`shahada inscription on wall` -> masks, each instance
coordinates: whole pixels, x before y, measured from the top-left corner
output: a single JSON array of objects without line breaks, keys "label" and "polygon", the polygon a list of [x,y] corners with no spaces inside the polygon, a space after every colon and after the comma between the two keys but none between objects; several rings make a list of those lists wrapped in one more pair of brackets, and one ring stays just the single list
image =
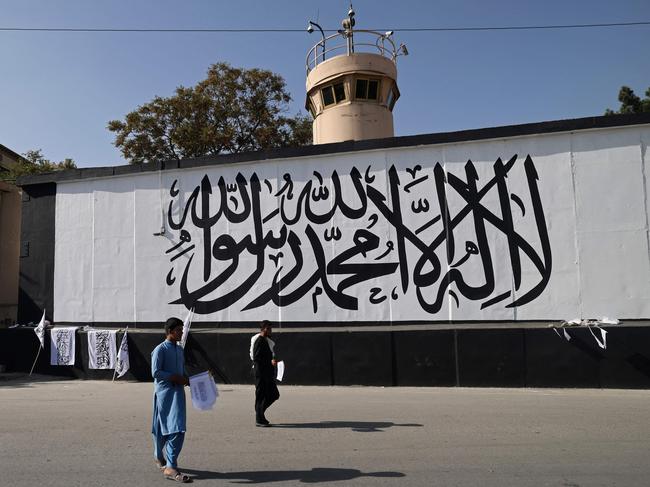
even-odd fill
[{"label": "shahada inscription on wall", "polygon": [[[176,179],[170,188],[167,224],[178,236],[175,244],[165,251],[172,265],[164,281],[180,294],[171,304],[181,304],[199,314],[211,314],[233,306],[245,312],[271,303],[285,308],[307,299],[316,315],[320,306],[356,312],[364,300],[369,308],[411,293],[423,315],[436,316],[451,299],[457,309],[467,301],[479,301],[481,310],[505,302],[505,308],[525,305],[543,293],[552,270],[552,253],[533,158],[513,156],[508,160],[497,159],[488,178],[481,179],[473,162],[468,160],[461,175],[446,172],[440,163],[424,170],[419,163],[400,172],[391,164],[384,180],[372,173],[372,164],[363,169],[353,166],[347,174],[312,172],[311,178],[295,180],[290,172],[283,173],[280,187],[254,173],[246,177],[240,171],[232,182],[220,177],[214,182],[206,173],[184,202]],[[519,162],[525,175],[525,184],[512,191],[507,186],[507,176]],[[537,271],[538,279],[522,286],[522,261]],[[497,282],[495,265],[506,265],[513,281]],[[532,241],[516,228],[529,220],[536,231]],[[506,250],[505,263],[494,247],[499,238]],[[180,272],[173,264],[179,257],[189,254]],[[497,202],[497,209],[490,208],[486,201]]]}]

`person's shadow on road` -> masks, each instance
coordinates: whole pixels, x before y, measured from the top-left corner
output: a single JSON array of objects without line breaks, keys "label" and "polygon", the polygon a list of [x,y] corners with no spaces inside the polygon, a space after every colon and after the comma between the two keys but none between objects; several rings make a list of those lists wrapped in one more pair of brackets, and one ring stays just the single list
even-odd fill
[{"label": "person's shadow on road", "polygon": [[310,470],[298,470],[292,471],[288,470],[270,471],[224,472],[223,473],[217,472],[187,469],[183,469],[183,473],[190,475],[195,480],[208,480],[212,479],[229,480],[239,484],[251,484],[279,482],[299,481],[303,483],[311,483],[328,482],[352,480],[362,477],[373,477],[394,478],[405,477],[404,473],[391,471],[377,472],[369,472],[365,473],[357,469],[331,468],[313,468]]},{"label": "person's shadow on road", "polygon": [[411,423],[399,424],[391,422],[377,422],[355,421],[321,421],[323,422],[311,423],[293,423],[273,424],[273,427],[280,428],[293,428],[316,429],[350,428],[352,431],[359,432],[381,432],[390,427],[421,427],[424,425]]}]

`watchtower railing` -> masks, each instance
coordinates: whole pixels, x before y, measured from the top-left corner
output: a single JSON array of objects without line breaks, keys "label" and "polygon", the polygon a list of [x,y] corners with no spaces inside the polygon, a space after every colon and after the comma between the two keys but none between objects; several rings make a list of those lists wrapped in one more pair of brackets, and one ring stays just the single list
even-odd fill
[{"label": "watchtower railing", "polygon": [[[384,33],[368,30],[341,30],[334,34],[323,38],[311,48],[307,55],[306,62],[306,69],[307,73],[326,60],[341,55],[350,55],[356,52],[369,52],[378,54],[389,59],[395,63],[398,56],[407,54],[405,46],[401,45],[397,47],[391,37],[392,32]],[[328,46],[328,41],[336,42],[340,42],[331,47]],[[361,42],[354,39],[361,34]]]}]

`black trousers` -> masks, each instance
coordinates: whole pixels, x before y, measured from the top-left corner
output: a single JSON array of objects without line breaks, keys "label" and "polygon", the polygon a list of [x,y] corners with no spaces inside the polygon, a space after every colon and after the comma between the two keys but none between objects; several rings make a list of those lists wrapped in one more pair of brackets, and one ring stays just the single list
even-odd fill
[{"label": "black trousers", "polygon": [[260,419],[264,418],[264,413],[280,396],[273,374],[269,374],[255,373],[255,405],[256,419]]}]

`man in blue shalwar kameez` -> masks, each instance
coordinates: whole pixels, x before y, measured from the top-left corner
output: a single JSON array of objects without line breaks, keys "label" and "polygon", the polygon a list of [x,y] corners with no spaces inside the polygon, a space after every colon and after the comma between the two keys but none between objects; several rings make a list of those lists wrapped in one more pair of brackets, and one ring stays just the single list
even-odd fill
[{"label": "man in blue shalwar kameez", "polygon": [[179,471],[177,461],[182,448],[186,429],[186,406],[184,386],[188,385],[189,381],[185,373],[183,348],[179,344],[182,337],[183,322],[177,318],[169,318],[165,324],[166,340],[159,345],[153,350],[151,363],[154,382],[153,415],[152,430],[154,446],[154,456],[165,477],[169,479],[184,483],[191,482],[190,478]]}]

